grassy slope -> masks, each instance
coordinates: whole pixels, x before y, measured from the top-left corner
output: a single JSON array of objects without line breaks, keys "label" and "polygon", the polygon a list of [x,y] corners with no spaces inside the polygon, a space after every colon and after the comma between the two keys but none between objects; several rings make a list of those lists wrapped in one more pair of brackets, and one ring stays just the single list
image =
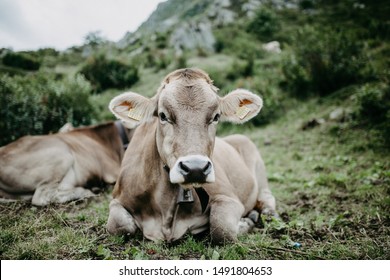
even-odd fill
[{"label": "grassy slope", "polygon": [[[320,101],[312,100],[307,102],[287,101],[289,109],[280,119],[264,128],[254,128],[248,125],[239,127],[222,126],[221,133],[238,132],[248,135],[258,146],[266,163],[270,183],[277,201],[277,207],[283,221],[266,221],[264,226],[252,234],[241,237],[237,244],[213,247],[206,239],[197,240],[189,235],[177,244],[157,244],[143,240],[141,235],[135,238],[110,236],[105,230],[110,196],[109,191],[96,198],[64,205],[56,205],[45,208],[37,208],[28,203],[18,203],[0,204],[0,259],[318,259],[390,259],[390,190],[389,153],[375,150],[375,137],[364,131],[349,129],[350,125],[328,121],[324,124],[309,130],[301,131],[302,124],[315,118],[326,118],[332,110],[339,106],[346,108],[350,106],[351,100],[326,98]],[[281,74],[279,65],[280,56],[268,55],[254,62],[255,68],[253,77],[228,80],[220,73],[235,72],[234,62],[244,62],[223,53],[201,58],[188,57],[187,66],[195,66],[206,70],[216,82],[222,94],[237,87],[245,87],[262,95],[265,99],[286,98],[277,86]],[[140,68],[140,80],[131,90],[150,97],[154,94],[162,78],[174,68],[173,62],[168,69],[162,70]],[[125,90],[109,90],[92,98],[102,120],[112,118],[107,109],[107,104],[112,97]],[[55,72],[69,74],[74,73],[78,68],[67,64],[56,67]],[[277,104],[263,109],[263,114],[278,107]],[[300,248],[294,248],[295,241],[301,244]]]},{"label": "grassy slope", "polygon": [[[371,137],[362,131],[345,129],[342,123],[327,122],[323,125],[309,130],[301,131],[301,124],[315,117],[325,117],[336,105],[332,101],[319,104],[314,100],[306,103],[296,102],[296,107],[275,123],[264,128],[252,128],[243,126],[239,130],[253,139],[261,151],[267,166],[270,182],[278,203],[277,207],[283,221],[267,221],[264,227],[249,235],[241,237],[237,244],[216,247],[210,245],[207,239],[196,240],[190,235],[177,244],[157,244],[143,240],[141,236],[134,238],[110,236],[105,230],[110,194],[106,193],[89,201],[75,202],[66,205],[41,208],[31,207],[30,203],[13,203],[0,205],[0,259],[268,259],[390,259],[390,203],[389,199],[390,187],[389,158],[388,154],[374,152],[369,148]],[[302,248],[293,248],[294,241],[302,244]]]}]

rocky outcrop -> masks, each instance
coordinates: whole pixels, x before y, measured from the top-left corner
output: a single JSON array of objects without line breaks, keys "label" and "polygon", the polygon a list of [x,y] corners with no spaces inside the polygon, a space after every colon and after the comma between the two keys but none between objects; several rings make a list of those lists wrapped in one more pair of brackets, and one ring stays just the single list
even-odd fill
[{"label": "rocky outcrop", "polygon": [[297,5],[298,0],[231,0],[195,0],[191,1],[173,0],[169,0],[159,4],[157,8],[148,19],[139,28],[135,33],[127,33],[116,45],[121,48],[137,43],[139,39],[146,40],[153,38],[153,34],[162,33],[168,34],[168,40],[169,46],[175,49],[178,55],[185,49],[195,49],[200,48],[206,51],[213,51],[215,40],[212,29],[232,24],[241,17],[253,17],[258,9],[266,2],[271,3],[277,8]]},{"label": "rocky outcrop", "polygon": [[234,21],[236,17],[236,13],[230,10],[229,8],[231,5],[230,0],[216,0],[213,6],[212,4],[209,9],[207,14],[208,18],[212,21],[213,25],[219,27],[219,26],[223,26],[228,24],[234,22]]},{"label": "rocky outcrop", "polygon": [[140,33],[137,33],[127,32],[123,38],[115,44],[119,48],[125,48],[128,46],[132,45],[136,43],[140,40]]},{"label": "rocky outcrop", "polygon": [[214,49],[215,40],[214,36],[212,32],[212,26],[210,22],[188,22],[181,25],[175,29],[171,36],[170,43],[174,48],[179,56],[184,49],[192,49],[201,48],[208,51],[213,51]]}]

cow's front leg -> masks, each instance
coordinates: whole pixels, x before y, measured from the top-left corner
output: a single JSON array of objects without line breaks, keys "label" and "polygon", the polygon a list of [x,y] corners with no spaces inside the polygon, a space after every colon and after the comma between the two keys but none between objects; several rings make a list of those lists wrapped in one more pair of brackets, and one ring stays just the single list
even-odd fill
[{"label": "cow's front leg", "polygon": [[236,241],[238,235],[246,233],[253,228],[254,224],[250,219],[246,218],[242,218],[245,209],[241,202],[236,199],[225,196],[220,196],[212,201],[210,209],[210,230],[211,238],[214,243],[220,244],[222,243]]},{"label": "cow's front leg", "polygon": [[132,235],[136,233],[137,229],[134,218],[120,203],[117,199],[113,199],[110,204],[109,209],[109,215],[107,225],[107,230],[112,234],[128,234]]}]

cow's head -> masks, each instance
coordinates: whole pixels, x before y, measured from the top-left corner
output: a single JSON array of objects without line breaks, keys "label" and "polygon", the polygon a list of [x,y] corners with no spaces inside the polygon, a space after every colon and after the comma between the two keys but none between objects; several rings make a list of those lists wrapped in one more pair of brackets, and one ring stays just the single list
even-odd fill
[{"label": "cow's head", "polygon": [[156,95],[150,99],[132,92],[123,93],[112,100],[109,106],[114,115],[123,120],[128,127],[133,127],[157,117],[159,121],[156,136],[157,148],[162,160],[171,169],[169,174],[171,183],[182,184],[184,187],[199,183],[211,183],[215,181],[214,167],[210,159],[214,146],[217,125],[219,121],[229,121],[235,123],[244,123],[258,114],[262,106],[262,99],[256,95],[244,89],[238,89],[221,98],[217,94],[217,88],[213,86],[212,81],[206,73],[198,69],[181,69],[173,72],[164,79]]}]

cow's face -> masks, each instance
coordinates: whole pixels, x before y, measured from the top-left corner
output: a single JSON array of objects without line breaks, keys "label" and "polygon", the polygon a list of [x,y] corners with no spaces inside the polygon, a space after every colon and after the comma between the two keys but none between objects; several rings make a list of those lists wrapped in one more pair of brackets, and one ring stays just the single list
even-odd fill
[{"label": "cow's face", "polygon": [[172,183],[197,183],[214,182],[215,178],[213,165],[210,159],[214,146],[216,130],[216,126],[219,121],[221,114],[218,97],[212,86],[204,79],[185,81],[179,79],[170,82],[163,87],[159,94],[158,107],[158,113],[159,123],[157,133],[157,146],[162,159],[170,168],[170,179]]},{"label": "cow's face", "polygon": [[134,93],[125,93],[114,98],[111,102],[109,107],[115,115],[125,121],[128,126],[133,127],[141,123],[157,117],[159,121],[156,136],[156,142],[158,151],[162,160],[170,169],[169,175],[171,183],[179,184],[190,187],[199,183],[211,183],[215,181],[215,174],[213,164],[210,159],[213,151],[217,124],[221,119],[237,123],[242,123],[257,115],[262,106],[261,98],[248,91],[240,89],[234,91],[222,98],[218,96],[215,88],[207,74],[200,70],[190,69],[182,69],[169,74],[164,80],[156,96],[149,99]]}]

